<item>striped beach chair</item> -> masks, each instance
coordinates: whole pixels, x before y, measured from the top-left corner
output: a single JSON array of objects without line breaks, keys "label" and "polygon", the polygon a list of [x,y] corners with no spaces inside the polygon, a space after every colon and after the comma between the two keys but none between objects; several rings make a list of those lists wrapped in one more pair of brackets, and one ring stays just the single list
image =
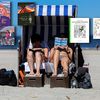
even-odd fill
[{"label": "striped beach chair", "polygon": [[26,49],[28,45],[30,40],[30,36],[33,34],[37,33],[40,34],[41,38],[45,41],[48,42],[49,38],[49,36],[53,36],[58,35],[61,33],[66,33],[68,38],[69,36],[69,18],[76,17],[77,13],[77,6],[75,5],[36,5],[36,11],[35,20],[35,24],[32,26],[23,26],[22,29],[23,27],[22,42],[22,60],[25,61],[26,61]]}]

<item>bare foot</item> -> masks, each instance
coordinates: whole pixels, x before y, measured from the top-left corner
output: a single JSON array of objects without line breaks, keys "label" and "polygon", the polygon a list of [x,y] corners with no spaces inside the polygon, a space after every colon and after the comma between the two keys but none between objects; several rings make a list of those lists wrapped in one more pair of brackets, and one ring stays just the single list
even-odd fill
[{"label": "bare foot", "polygon": [[33,76],[34,74],[34,72],[31,72],[28,74]]},{"label": "bare foot", "polygon": [[36,73],[36,77],[40,77],[40,73]]},{"label": "bare foot", "polygon": [[52,77],[56,77],[57,75],[58,74],[54,73],[53,72]]},{"label": "bare foot", "polygon": [[66,77],[68,76],[68,72],[66,71],[63,72],[65,78]]}]

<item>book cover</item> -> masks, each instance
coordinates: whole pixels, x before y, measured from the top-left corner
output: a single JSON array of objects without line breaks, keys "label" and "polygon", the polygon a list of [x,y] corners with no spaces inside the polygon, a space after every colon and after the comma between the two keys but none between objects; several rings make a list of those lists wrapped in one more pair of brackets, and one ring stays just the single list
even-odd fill
[{"label": "book cover", "polygon": [[0,1],[0,27],[3,26],[7,26],[11,25],[10,19],[11,21],[10,11],[11,5],[9,1]]},{"label": "book cover", "polygon": [[15,44],[15,30],[14,26],[4,26],[6,27],[2,27],[2,29],[0,31],[0,46],[13,45]]},{"label": "book cover", "polygon": [[71,18],[70,21],[70,43],[89,43],[89,18]]},{"label": "book cover", "polygon": [[93,39],[100,39],[100,18],[93,18]]},{"label": "book cover", "polygon": [[18,5],[18,25],[34,25],[35,21],[34,19],[36,18],[34,18],[35,14],[35,3],[31,2],[19,2]]},{"label": "book cover", "polygon": [[55,46],[66,46],[67,44],[67,38],[63,38],[55,37],[55,44],[54,42]]}]

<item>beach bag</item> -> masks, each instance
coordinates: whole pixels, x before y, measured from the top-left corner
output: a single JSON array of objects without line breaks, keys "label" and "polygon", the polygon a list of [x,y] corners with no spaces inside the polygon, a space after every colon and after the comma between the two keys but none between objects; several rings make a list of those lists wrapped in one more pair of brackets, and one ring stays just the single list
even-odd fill
[{"label": "beach bag", "polygon": [[92,88],[91,78],[89,73],[88,68],[83,67],[79,67],[75,74],[75,77],[78,83],[78,88],[82,88],[87,89]]},{"label": "beach bag", "polygon": [[17,79],[15,74],[13,70],[7,70],[4,68],[5,69],[0,69],[0,85],[4,85],[15,86],[17,85]]},{"label": "beach bag", "polygon": [[79,83],[79,88],[82,88],[87,89],[92,88],[92,85],[90,75],[89,73],[84,73],[86,74],[82,77],[80,82]]}]

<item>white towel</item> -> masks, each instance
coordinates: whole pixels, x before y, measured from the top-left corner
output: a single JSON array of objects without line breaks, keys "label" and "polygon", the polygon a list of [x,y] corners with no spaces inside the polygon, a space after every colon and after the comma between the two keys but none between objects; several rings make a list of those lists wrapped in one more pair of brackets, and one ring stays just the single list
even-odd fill
[{"label": "white towel", "polygon": [[[25,72],[30,72],[30,69],[28,63],[29,62],[25,62],[24,64],[25,68]],[[40,69],[45,69],[45,63],[42,63],[40,67]],[[34,63],[34,67],[36,68],[36,63]]]}]

